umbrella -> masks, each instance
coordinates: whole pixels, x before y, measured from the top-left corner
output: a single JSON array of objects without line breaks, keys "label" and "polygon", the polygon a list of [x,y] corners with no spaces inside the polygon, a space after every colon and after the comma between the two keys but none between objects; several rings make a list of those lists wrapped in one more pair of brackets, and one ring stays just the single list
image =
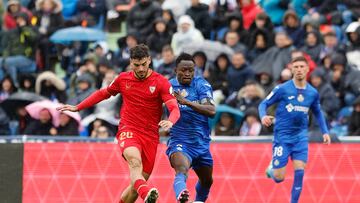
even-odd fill
[{"label": "umbrella", "polygon": [[[39,114],[42,109],[48,109],[50,113],[52,116],[52,122],[54,126],[58,127],[59,125],[59,118],[60,112],[55,109],[63,104],[53,102],[49,100],[44,100],[42,101],[35,102],[30,104],[25,107],[26,110],[32,118],[37,119],[39,119]],[[75,120],[79,123],[79,128],[80,132],[82,129],[80,113],[76,112],[65,111],[61,113],[63,113],[67,115]]]},{"label": "umbrella", "polygon": [[193,43],[185,45],[182,47],[184,52],[191,54],[195,53],[197,51],[203,51],[206,55],[208,59],[208,60],[213,61],[222,53],[228,54],[226,55],[230,58],[231,58],[234,52],[230,47],[220,42],[216,41],[205,40],[204,42],[198,43]]},{"label": "umbrella", "polygon": [[74,41],[104,41],[106,37],[104,32],[100,30],[92,28],[88,28],[79,26],[73,27],[72,27],[61,29],[52,34],[49,40],[55,43],[64,43]]},{"label": "umbrella", "polygon": [[17,108],[22,107],[23,107],[29,104],[37,101],[46,100],[47,98],[31,92],[18,92],[11,95],[5,100],[1,103],[0,102],[0,106],[4,109],[8,116],[12,117],[13,116],[16,114],[15,112]]},{"label": "umbrella", "polygon": [[52,117],[52,122],[54,126],[58,127],[59,125],[59,118],[60,112],[55,109],[60,106],[59,105],[58,103],[55,103],[49,100],[44,100],[42,101],[35,102],[30,104],[25,107],[26,110],[32,118],[37,119],[39,119],[39,114],[41,110],[46,109],[49,111]]},{"label": "umbrella", "polygon": [[237,109],[230,107],[226,105],[220,105],[216,107],[216,113],[214,117],[215,118],[209,119],[209,124],[211,128],[215,127],[216,124],[220,118],[221,114],[222,113],[227,112],[225,113],[229,113],[234,116],[236,124],[240,124],[242,120],[244,117],[244,113],[241,111]]}]

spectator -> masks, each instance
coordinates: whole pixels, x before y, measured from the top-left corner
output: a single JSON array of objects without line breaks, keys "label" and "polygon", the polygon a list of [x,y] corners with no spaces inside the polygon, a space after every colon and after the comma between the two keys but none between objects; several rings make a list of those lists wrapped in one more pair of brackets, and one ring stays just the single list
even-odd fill
[{"label": "spectator", "polygon": [[96,88],[98,88],[98,89],[102,87],[103,80],[108,72],[111,72],[115,71],[111,62],[104,57],[105,58],[101,58],[99,62],[97,67],[98,71],[97,78],[96,77],[97,81]]},{"label": "spectator", "polygon": [[207,56],[206,56],[205,52],[201,51],[197,51],[193,54],[193,58],[195,62],[195,76],[199,76],[204,78],[208,80],[210,72],[210,71],[214,69],[212,63],[208,62]]},{"label": "spectator", "polygon": [[222,100],[228,96],[228,89],[227,72],[231,65],[230,61],[228,57],[225,53],[221,53],[215,60],[214,65],[214,69],[210,70],[209,83],[210,83],[212,87],[214,92],[213,93],[214,99],[216,104],[218,104],[222,102]]},{"label": "spectator", "polygon": [[29,74],[25,74],[25,75],[20,76],[19,83],[19,91],[35,92],[35,76]]},{"label": "spectator", "polygon": [[243,18],[240,12],[232,12],[234,13],[230,13],[227,17],[227,26],[219,30],[216,35],[216,39],[219,41],[224,41],[225,37],[225,34],[230,31],[234,31],[238,33],[240,41],[240,42],[245,43],[247,42],[248,34],[248,32],[244,29],[243,22]]},{"label": "spectator", "polygon": [[289,11],[286,12],[283,19],[283,27],[282,27],[287,34],[292,40],[295,47],[299,48],[303,45],[304,37],[304,31],[300,25],[300,23],[298,17],[294,11],[289,10]]},{"label": "spectator", "polygon": [[19,86],[17,77],[18,73],[32,73],[36,71],[36,66],[34,58],[35,56],[35,48],[37,37],[36,33],[31,26],[28,25],[28,17],[26,13],[18,13],[16,19],[17,27],[9,31],[5,34],[4,39],[5,44],[4,47],[3,56],[0,60],[0,64],[4,67],[0,69],[0,79],[4,78],[4,70],[8,73],[14,82],[17,87]]},{"label": "spectator", "polygon": [[324,44],[323,48],[321,51],[320,55],[320,59],[322,59],[326,55],[330,54],[330,55],[336,52],[344,52],[344,47],[342,44],[338,44],[338,41],[335,33],[331,31],[324,34],[323,33]]},{"label": "spectator", "polygon": [[[69,97],[69,98],[66,103],[71,104],[69,105],[74,105],[79,103],[89,96],[95,91],[94,84],[95,83],[94,79],[90,73],[85,73],[76,78],[76,83],[75,96]],[[93,108],[89,108],[89,109],[80,112],[81,117],[83,118],[91,114],[94,110]]]},{"label": "spectator", "polygon": [[227,104],[244,112],[251,108],[257,108],[261,101],[264,97],[265,95],[264,91],[261,86],[254,81],[248,80],[245,85],[245,86],[241,88],[239,92],[235,93],[229,97],[226,101],[226,105]]},{"label": "spectator", "polygon": [[235,120],[233,116],[229,113],[223,112],[225,113],[221,113],[219,122],[216,124],[215,129],[215,135],[218,136],[234,136],[238,135],[235,124]]},{"label": "spectator", "polygon": [[31,120],[26,127],[23,133],[27,135],[50,135],[50,129],[54,127],[52,123],[52,119],[53,119],[49,111],[49,110],[44,108],[44,109],[39,112],[39,120]]},{"label": "spectator", "polygon": [[233,31],[228,31],[225,35],[225,44],[229,46],[235,52],[239,52],[246,53],[247,49],[247,48],[244,44],[240,42],[239,34],[237,32]]},{"label": "spectator", "polygon": [[269,46],[272,46],[274,43],[274,36],[273,27],[274,27],[270,19],[266,13],[262,12],[257,14],[255,19],[254,21],[249,28],[249,36],[252,36],[260,30],[265,33],[268,36]]},{"label": "spectator", "polygon": [[247,64],[243,53],[239,52],[236,52],[232,57],[232,65],[229,69],[227,73],[227,79],[229,83],[228,90],[230,95],[235,92],[239,90],[245,85],[245,81],[248,80],[254,79],[254,73],[250,66]]},{"label": "spectator", "polygon": [[46,71],[38,75],[37,80],[36,78],[35,91],[36,93],[48,98],[50,100],[54,102],[66,103],[67,97],[65,90],[66,86],[65,82],[52,72],[48,71]]},{"label": "spectator", "polygon": [[159,18],[154,21],[153,31],[147,39],[147,44],[149,47],[152,53],[152,56],[155,57],[159,56],[161,54],[162,48],[166,45],[170,44],[171,42],[172,35],[167,26],[166,21],[161,18]]},{"label": "spectator", "polygon": [[172,36],[177,30],[177,24],[176,22],[172,11],[168,9],[166,9],[162,11],[162,18],[166,23],[167,30],[171,33]]},{"label": "spectator", "polygon": [[311,59],[317,63],[321,62],[320,61],[320,57],[321,51],[323,49],[323,45],[321,42],[320,34],[319,33],[315,31],[311,31],[306,33],[305,41],[305,45],[300,49],[303,51],[309,55],[310,55]]},{"label": "spectator", "polygon": [[117,41],[118,48],[119,48],[115,55],[117,59],[116,64],[123,72],[130,63],[130,49],[135,46],[139,43],[139,39],[136,33],[128,33],[127,36],[120,38]]},{"label": "spectator", "polygon": [[239,3],[241,10],[242,15],[244,20],[244,28],[247,30],[254,21],[257,15],[258,14],[262,12],[262,8],[253,0],[240,0]]},{"label": "spectator", "polygon": [[107,9],[105,0],[78,0],[77,5],[77,10],[78,14],[76,23],[81,23],[79,24],[91,27],[98,25],[100,29],[102,29],[105,22],[101,22],[101,20],[105,21],[104,17],[106,16]]},{"label": "spectator", "polygon": [[32,23],[38,28],[39,36],[39,40],[38,44],[42,58],[41,64],[44,64],[45,69],[51,69],[50,60],[51,53],[55,52],[54,49],[50,49],[54,46],[49,40],[49,38],[54,32],[63,27],[64,23],[63,18],[61,13],[62,7],[62,3],[58,0],[36,0],[36,11],[32,20]]},{"label": "spectator", "polygon": [[134,7],[132,7],[128,14],[127,19],[127,29],[128,33],[138,33],[139,35],[139,41],[141,42],[145,42],[146,38],[151,32],[153,28],[153,22],[154,22],[156,18],[161,17],[162,11],[161,13],[161,8],[158,2],[150,0],[139,0]]},{"label": "spectator", "polygon": [[14,84],[14,83],[11,78],[12,77],[7,76],[3,78],[1,82],[0,97],[0,103],[9,97],[9,96],[17,91],[17,89]]},{"label": "spectator", "polygon": [[215,0],[211,0],[210,5],[209,13],[212,18],[213,29],[216,30],[218,30],[224,27],[225,24],[226,26],[227,15],[232,12],[233,12],[238,8],[237,1],[238,0],[227,0],[221,1]]},{"label": "spectator", "polygon": [[31,12],[24,7],[20,4],[19,0],[10,0],[7,2],[6,11],[3,17],[4,21],[3,22],[3,29],[5,30],[9,30],[17,28],[16,17],[20,13],[26,13],[28,17],[27,18],[27,23],[29,23],[29,18],[30,20],[32,16]]},{"label": "spectator", "polygon": [[175,75],[175,66],[176,68],[175,60],[175,56],[172,48],[170,47],[172,46],[166,45],[168,46],[164,46],[162,50],[162,57],[163,61],[159,66],[157,69],[157,72],[161,74],[167,78],[168,79],[170,79],[174,77]]},{"label": "spectator", "polygon": [[346,29],[346,33],[349,40],[349,42],[346,48],[346,56],[349,64],[355,65],[357,68],[358,69],[360,70],[360,59],[359,61],[360,55],[360,23],[358,22],[352,22]]},{"label": "spectator", "polygon": [[244,118],[244,121],[240,129],[240,133],[239,131],[240,136],[259,136],[262,128],[259,117],[258,116],[258,112],[256,107],[253,107],[246,110]]},{"label": "spectator", "polygon": [[331,86],[335,89],[336,95],[341,101],[343,105],[351,105],[356,97],[360,95],[360,72],[352,67],[347,65],[346,57],[342,54],[337,53],[331,56],[331,68],[332,72],[331,79]]},{"label": "spectator", "polygon": [[200,31],[194,27],[194,23],[190,16],[186,15],[180,17],[178,24],[178,31],[174,34],[172,38],[171,47],[173,48],[175,55],[179,55],[185,45],[197,43],[202,43],[204,40],[204,38]]},{"label": "spectator", "polygon": [[249,49],[250,49],[247,53],[247,59],[248,59],[250,63],[255,60],[258,56],[266,52],[266,50],[272,46],[270,36],[263,30],[257,29],[251,36],[249,45],[250,45]]},{"label": "spectator", "polygon": [[209,9],[208,5],[201,3],[200,4],[200,0],[191,0],[191,6],[186,12],[186,14],[190,16],[193,20],[195,24],[195,27],[201,32],[204,37],[205,38],[209,40],[212,27],[212,21],[210,20],[211,18],[209,14]]},{"label": "spectator", "polygon": [[185,14],[186,10],[191,6],[191,1],[189,0],[181,0],[183,1],[175,0],[164,0],[162,4],[162,9],[165,10],[171,10],[174,15],[174,17],[175,21],[179,21],[178,20],[181,16]]},{"label": "spectator", "polygon": [[55,128],[50,129],[50,133],[51,135],[66,136],[75,136],[79,135],[79,123],[74,119],[68,115],[64,113],[60,113],[59,118],[59,126]]},{"label": "spectator", "polygon": [[310,82],[312,86],[316,88],[319,94],[320,98],[320,103],[327,119],[328,120],[332,120],[336,118],[337,113],[340,108],[340,102],[338,98],[337,98],[334,90],[330,84],[326,79],[326,75],[325,71],[321,68],[316,68],[312,73],[310,77]]},{"label": "spectator", "polygon": [[256,74],[256,80],[261,86],[264,90],[266,96],[267,95],[271,92],[274,87],[274,82],[272,76],[267,72],[261,72]]},{"label": "spectator", "polygon": [[348,131],[348,133],[349,135],[360,136],[360,97],[357,97],[353,104],[353,111],[349,120]]},{"label": "spectator", "polygon": [[105,126],[100,126],[95,130],[93,130],[91,137],[94,138],[105,139],[110,137],[110,134],[108,128]]}]

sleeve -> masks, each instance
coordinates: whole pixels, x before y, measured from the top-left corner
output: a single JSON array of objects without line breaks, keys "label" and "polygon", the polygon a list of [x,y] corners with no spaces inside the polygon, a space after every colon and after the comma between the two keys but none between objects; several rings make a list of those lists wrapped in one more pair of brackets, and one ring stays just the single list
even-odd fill
[{"label": "sleeve", "polygon": [[163,102],[165,103],[170,100],[176,98],[173,95],[173,89],[170,83],[166,78],[162,77],[161,80],[161,82],[159,82],[161,85],[160,90],[160,94]]},{"label": "sleeve", "polygon": [[319,95],[320,94],[316,93],[315,99],[310,108],[313,112],[320,126],[321,130],[323,134],[327,133],[327,134],[329,133],[328,128],[326,123],[325,118],[321,110]]},{"label": "sleeve", "polygon": [[211,85],[205,80],[200,80],[199,83],[201,84],[197,85],[197,91],[199,95],[199,99],[201,104],[203,104],[207,102],[211,102],[209,103],[213,104],[215,103],[213,97],[213,93]]},{"label": "sleeve", "polygon": [[116,77],[110,84],[107,88],[107,91],[113,96],[118,95],[116,94],[121,93],[120,90],[121,79],[121,75],[120,75]]},{"label": "sleeve", "polygon": [[275,103],[279,102],[281,98],[282,90],[281,86],[276,86],[262,102],[260,103],[258,108],[260,119],[264,117],[266,115],[266,111],[268,107]]}]

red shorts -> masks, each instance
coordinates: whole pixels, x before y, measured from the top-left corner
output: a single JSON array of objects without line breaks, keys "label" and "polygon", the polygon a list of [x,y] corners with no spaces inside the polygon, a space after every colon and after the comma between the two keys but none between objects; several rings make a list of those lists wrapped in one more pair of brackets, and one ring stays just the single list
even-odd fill
[{"label": "red shorts", "polygon": [[144,172],[150,175],[153,169],[155,161],[156,156],[157,148],[159,141],[150,139],[151,136],[135,131],[127,129],[122,129],[122,130],[118,132],[116,137],[122,153],[123,153],[126,148],[130,147],[134,147],[138,148],[141,154],[142,163]]}]

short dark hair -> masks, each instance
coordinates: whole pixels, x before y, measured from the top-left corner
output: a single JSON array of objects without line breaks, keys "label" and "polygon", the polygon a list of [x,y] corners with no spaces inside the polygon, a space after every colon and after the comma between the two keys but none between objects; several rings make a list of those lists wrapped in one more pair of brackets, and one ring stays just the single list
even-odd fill
[{"label": "short dark hair", "polygon": [[176,62],[176,67],[177,67],[179,63],[183,60],[188,60],[193,62],[194,64],[195,62],[192,55],[191,55],[187,53],[183,52],[177,57]]},{"label": "short dark hair", "polygon": [[301,61],[306,62],[304,63],[308,64],[308,62],[306,58],[302,56],[300,56],[295,58],[290,62],[293,63]]},{"label": "short dark hair", "polygon": [[143,44],[140,44],[135,46],[130,49],[130,59],[135,59],[139,60],[150,56],[149,49],[147,45]]}]

